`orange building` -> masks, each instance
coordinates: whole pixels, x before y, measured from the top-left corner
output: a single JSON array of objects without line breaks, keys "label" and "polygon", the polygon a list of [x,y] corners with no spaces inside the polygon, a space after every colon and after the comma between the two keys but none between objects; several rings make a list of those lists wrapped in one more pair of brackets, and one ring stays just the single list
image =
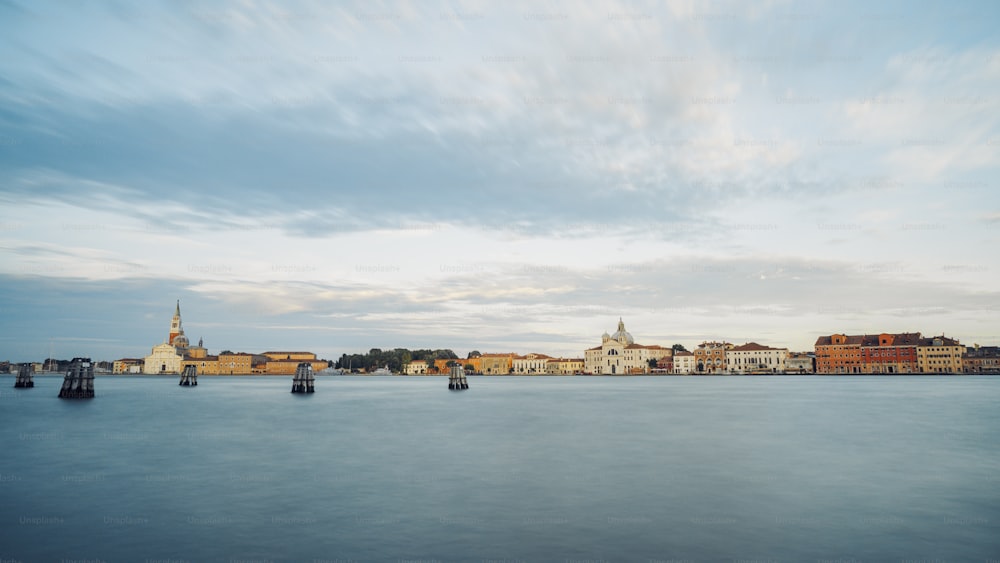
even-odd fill
[{"label": "orange building", "polygon": [[862,362],[862,373],[881,374],[919,373],[918,364],[917,347],[920,342],[920,333],[902,333],[896,334],[882,333],[878,335],[865,335],[861,346]]},{"label": "orange building", "polygon": [[703,342],[694,350],[695,362],[695,372],[703,374],[708,373],[725,373],[727,370],[727,356],[726,352],[735,346],[727,342]]},{"label": "orange building", "polygon": [[834,334],[830,336],[822,336],[818,338],[814,346],[816,361],[816,374],[862,374],[862,355],[861,348],[865,335],[856,335]]},{"label": "orange building", "polygon": [[815,346],[817,374],[896,374],[921,373],[920,358],[918,351],[925,339],[918,333],[883,333],[876,335],[851,335],[837,334],[817,338]]}]

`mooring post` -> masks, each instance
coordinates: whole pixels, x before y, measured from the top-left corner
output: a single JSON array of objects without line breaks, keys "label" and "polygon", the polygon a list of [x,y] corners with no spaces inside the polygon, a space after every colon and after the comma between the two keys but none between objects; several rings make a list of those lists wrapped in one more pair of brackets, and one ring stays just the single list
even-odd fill
[{"label": "mooring post", "polygon": [[311,363],[303,362],[297,365],[296,371],[293,377],[292,393],[312,393],[315,391],[314,386],[314,375]]},{"label": "mooring post", "polygon": [[459,365],[450,367],[449,378],[449,390],[464,390],[469,388],[464,371],[463,367]]},{"label": "mooring post", "polygon": [[15,388],[34,388],[33,376],[34,370],[32,363],[24,363],[19,364],[18,373],[15,382]]},{"label": "mooring post", "polygon": [[93,365],[90,358],[74,358],[71,362],[70,366],[65,376],[63,384],[58,396],[61,398],[69,398],[74,399],[94,397],[94,372]]},{"label": "mooring post", "polygon": [[188,365],[184,367],[179,384],[181,386],[197,386],[197,368],[193,365]]}]

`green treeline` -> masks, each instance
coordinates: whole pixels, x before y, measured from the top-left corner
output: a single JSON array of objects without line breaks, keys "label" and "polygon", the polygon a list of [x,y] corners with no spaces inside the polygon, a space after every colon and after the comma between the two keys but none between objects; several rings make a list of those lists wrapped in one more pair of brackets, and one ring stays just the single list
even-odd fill
[{"label": "green treeline", "polygon": [[435,350],[425,349],[411,350],[403,348],[397,348],[390,350],[385,350],[373,348],[366,354],[343,354],[336,363],[335,367],[346,371],[359,372],[363,370],[367,372],[387,366],[394,374],[402,371],[404,365],[414,360],[460,359],[451,349],[441,349]]}]

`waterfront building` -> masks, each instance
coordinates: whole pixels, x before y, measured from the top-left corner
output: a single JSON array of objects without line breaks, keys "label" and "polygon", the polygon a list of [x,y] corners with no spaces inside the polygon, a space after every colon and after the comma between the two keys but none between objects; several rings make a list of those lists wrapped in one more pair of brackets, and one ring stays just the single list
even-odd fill
[{"label": "waterfront building", "polygon": [[171,323],[167,341],[153,347],[150,354],[144,358],[143,373],[148,374],[179,374],[182,368],[182,362],[189,346],[189,342],[183,331],[181,316],[178,299]]},{"label": "waterfront building", "polygon": [[977,344],[967,348],[963,357],[963,372],[971,374],[1000,374],[1000,347],[996,346],[980,346]]},{"label": "waterfront building", "polygon": [[920,333],[882,333],[878,335],[864,335],[861,348],[862,373],[871,374],[899,374],[920,373],[917,361],[917,347],[921,339]]},{"label": "waterfront building", "polygon": [[545,373],[549,375],[572,375],[581,373],[584,369],[584,359],[580,358],[552,358],[546,361]]},{"label": "waterfront building", "polygon": [[[480,356],[476,356],[474,357],[460,360],[466,373],[478,374],[482,373],[482,361]],[[472,366],[470,370],[468,366]]]},{"label": "waterfront building", "polygon": [[942,336],[922,339],[920,332],[908,333],[885,333],[866,335],[854,335],[836,334],[818,338],[815,345],[816,363],[816,374],[902,374],[925,373],[958,373],[962,368],[962,346],[955,340]]},{"label": "waterfront building", "polygon": [[312,361],[317,359],[316,354],[310,352],[298,351],[270,351],[260,354],[271,360],[292,360],[305,362]]},{"label": "waterfront building", "polygon": [[673,361],[673,373],[678,374],[690,374],[696,372],[695,353],[688,351],[675,351],[672,357]]},{"label": "waterfront building", "polygon": [[815,369],[817,374],[862,374],[862,355],[861,348],[865,335],[856,335],[834,334],[829,336],[818,337],[814,347],[816,364]]},{"label": "waterfront building", "polygon": [[140,358],[122,358],[113,362],[112,374],[136,374],[143,373],[144,360]]},{"label": "waterfront building", "polygon": [[510,353],[488,353],[480,355],[481,367],[481,372],[485,375],[505,375],[511,373],[513,359],[518,354]]},{"label": "waterfront building", "polygon": [[743,345],[733,347],[726,349],[726,367],[730,373],[741,374],[766,374],[783,373],[785,369],[785,363],[789,353],[788,348],[773,348],[759,344],[754,341]]},{"label": "waterfront building", "polygon": [[656,366],[654,373],[663,373],[668,374],[673,373],[674,360],[673,353],[669,356],[665,356],[659,359]]},{"label": "waterfront building", "polygon": [[151,354],[144,358],[143,373],[148,374],[179,374],[181,370],[181,363],[183,360],[183,356],[175,346],[165,342],[152,347]]},{"label": "waterfront building", "polygon": [[403,370],[406,375],[425,375],[428,370],[428,362],[425,360],[413,360],[403,366]]},{"label": "waterfront building", "polygon": [[230,353],[220,353],[218,356],[218,373],[221,375],[248,375],[253,374],[253,361],[254,355],[247,353]]},{"label": "waterfront building", "polygon": [[815,372],[815,359],[812,354],[804,353],[790,353],[785,362],[785,373],[806,374],[811,374]]},{"label": "waterfront building", "polygon": [[547,362],[553,357],[544,354],[536,353],[530,353],[522,356],[515,356],[512,360],[512,373],[520,375],[545,374],[548,372]]},{"label": "waterfront building", "polygon": [[704,374],[727,373],[727,351],[733,348],[733,344],[726,342],[714,342],[704,342],[697,347],[694,351],[695,367],[695,373]]},{"label": "waterfront building", "polygon": [[328,361],[317,359],[316,354],[306,351],[268,351],[261,354],[262,358],[253,361],[257,369],[252,368],[249,373],[261,373],[267,375],[295,375],[299,363],[309,363],[315,373],[328,367]]},{"label": "waterfront building", "polygon": [[186,355],[181,362],[181,370],[190,365],[196,367],[196,375],[218,375],[219,371],[219,366],[218,357],[206,355],[206,356],[198,358],[192,358]]},{"label": "waterfront building", "polygon": [[965,349],[958,341],[941,335],[933,337],[920,339],[917,349],[917,365],[920,373],[940,373],[957,374],[963,372],[963,361],[962,357]]},{"label": "waterfront building", "polygon": [[621,318],[618,324],[618,329],[612,336],[605,332],[602,336],[602,342],[600,346],[585,350],[584,357],[584,371],[591,374],[602,375],[618,375],[651,373],[650,360],[658,360],[663,357],[672,355],[672,349],[656,345],[644,345],[636,344],[631,334],[626,330]]}]

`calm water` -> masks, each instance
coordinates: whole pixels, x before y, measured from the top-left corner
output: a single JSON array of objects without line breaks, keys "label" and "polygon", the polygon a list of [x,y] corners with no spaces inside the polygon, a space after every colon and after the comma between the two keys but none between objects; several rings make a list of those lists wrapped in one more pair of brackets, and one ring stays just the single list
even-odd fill
[{"label": "calm water", "polygon": [[14,390],[12,377],[2,377],[0,389],[0,560],[379,561],[421,560],[630,561],[669,560],[710,561],[989,561],[1000,557],[1000,377],[858,377],[470,378],[470,391],[448,392],[445,378],[320,377],[312,396],[291,395],[291,378],[202,378],[197,388],[180,388],[176,378],[97,378],[94,401],[57,400],[60,377],[36,377],[35,389]]}]

